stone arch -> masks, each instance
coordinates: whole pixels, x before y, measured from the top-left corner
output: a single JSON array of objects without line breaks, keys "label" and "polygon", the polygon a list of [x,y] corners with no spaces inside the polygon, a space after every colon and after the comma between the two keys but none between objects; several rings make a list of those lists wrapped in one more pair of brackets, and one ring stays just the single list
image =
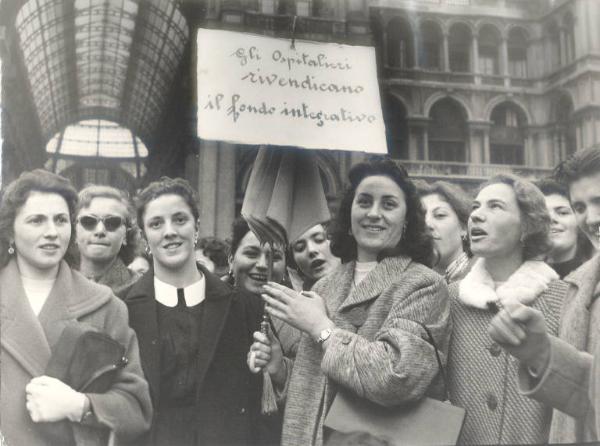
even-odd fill
[{"label": "stone arch", "polygon": [[437,70],[441,70],[443,65],[442,59],[443,55],[443,29],[439,21],[427,18],[419,21],[417,34],[418,64],[420,68]]},{"label": "stone arch", "polygon": [[450,71],[457,72],[467,72],[472,71],[472,60],[473,30],[468,24],[462,21],[455,21],[448,29],[448,35],[449,67]]},{"label": "stone arch", "polygon": [[466,115],[467,120],[469,121],[473,120],[473,114],[471,109],[469,105],[466,100],[462,97],[458,95],[446,92],[437,92],[430,96],[425,102],[423,109],[423,116],[429,116],[432,106],[441,99],[448,98],[454,99],[456,101],[461,105]]},{"label": "stone arch", "polygon": [[491,99],[485,106],[483,115],[485,120],[491,120],[491,114],[494,108],[499,104],[509,102],[513,104],[519,108],[524,115],[529,125],[535,124],[532,116],[528,108],[524,102],[517,98],[504,95],[500,95]]},{"label": "stone arch", "polygon": [[396,16],[386,23],[386,30],[385,34],[387,50],[385,56],[387,65],[399,68],[410,68],[414,67],[416,63],[415,56],[416,53],[415,48],[416,43],[414,35],[416,35],[414,26],[408,19],[402,16]]}]

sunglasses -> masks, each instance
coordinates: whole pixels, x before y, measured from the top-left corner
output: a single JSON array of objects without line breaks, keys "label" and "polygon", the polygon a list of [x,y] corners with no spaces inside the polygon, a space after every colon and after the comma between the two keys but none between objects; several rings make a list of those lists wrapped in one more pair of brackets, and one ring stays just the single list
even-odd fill
[{"label": "sunglasses", "polygon": [[100,217],[89,215],[85,215],[78,218],[78,222],[80,223],[83,228],[90,231],[95,229],[100,221],[102,222],[106,230],[110,232],[113,232],[120,228],[124,223],[124,219],[119,216],[112,216]]}]

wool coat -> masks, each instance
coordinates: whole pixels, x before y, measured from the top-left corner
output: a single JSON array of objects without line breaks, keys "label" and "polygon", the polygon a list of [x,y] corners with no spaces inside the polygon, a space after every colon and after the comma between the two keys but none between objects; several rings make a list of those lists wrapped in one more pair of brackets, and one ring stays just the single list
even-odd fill
[{"label": "wool coat", "polygon": [[[259,297],[232,287],[199,265],[199,269],[204,274],[206,281],[204,308],[201,314],[198,357],[196,406],[198,423],[189,427],[198,433],[198,445],[243,445],[262,444],[259,432],[260,400],[262,389],[262,374],[251,374],[246,363],[247,354],[253,341],[253,332],[259,330],[262,313],[262,303]],[[129,308],[130,324],[139,337],[142,366],[148,380],[156,412],[161,411],[161,381],[160,328],[158,324],[154,285],[154,273],[152,268],[126,293],[125,302]],[[151,431],[143,445],[154,445],[153,432]]]},{"label": "wool coat", "polygon": [[[487,330],[490,322],[494,315],[493,310],[476,307],[474,301],[471,305],[465,302],[469,299],[459,296],[460,283],[455,283],[450,286],[452,306],[453,332],[450,347],[448,370],[451,403],[466,409],[466,417],[459,444],[530,444],[543,443],[547,441],[552,412],[551,408],[523,396],[518,392],[517,362],[489,337]],[[530,306],[541,311],[545,316],[550,332],[557,334],[562,300],[567,289],[567,284],[558,280],[552,280],[546,290],[537,296]],[[477,264],[472,271],[476,272]],[[528,285],[527,281],[521,284]],[[544,266],[554,275],[549,268]]]},{"label": "wool coat", "polygon": [[600,344],[597,345],[594,356],[576,349],[569,344],[552,336],[551,341],[551,357],[547,368],[539,380],[532,379],[522,365],[519,370],[520,389],[526,395],[555,408],[563,413],[571,416],[580,421],[581,429],[585,441],[600,442]]},{"label": "wool coat", "polygon": [[393,406],[412,403],[427,395],[443,400],[443,386],[433,346],[427,341],[428,337],[418,322],[425,324],[430,330],[440,351],[441,357],[445,361],[451,328],[447,287],[443,278],[431,270],[405,257],[390,257],[383,260],[353,289],[355,262],[344,263],[318,282],[312,289],[325,300],[331,318],[337,327],[322,347],[307,335],[303,334],[287,386],[287,403],[285,408],[282,445],[322,445],[324,441],[323,421],[338,389],[343,388],[359,396],[384,406]]},{"label": "wool coat", "polygon": [[[25,387],[33,377],[44,375],[44,371],[62,331],[67,324],[78,323],[86,328],[107,334],[125,346],[128,363],[119,373],[111,389],[104,394],[87,394],[96,419],[92,425],[70,423],[77,446],[104,446],[109,431],[114,432],[118,441],[124,442],[135,439],[149,429],[152,416],[152,409],[148,386],[141,369],[137,339],[127,322],[127,310],[123,302],[116,298],[108,287],[93,283],[69,267],[65,261],[61,262],[55,283],[38,317],[34,313],[29,304],[21,282],[17,265],[14,259],[0,271],[1,348],[0,353],[1,400],[0,409],[1,431],[9,445],[48,446],[47,439],[32,421],[26,408]],[[73,439],[65,438],[64,444],[69,444]]]},{"label": "wool coat", "polygon": [[[558,338],[566,342],[580,351],[592,354],[598,347],[600,340],[600,255],[596,255],[564,279],[569,286],[561,311]],[[574,418],[556,409],[553,414],[550,436],[550,443],[579,443],[592,440],[593,432],[589,427],[589,420]]]}]

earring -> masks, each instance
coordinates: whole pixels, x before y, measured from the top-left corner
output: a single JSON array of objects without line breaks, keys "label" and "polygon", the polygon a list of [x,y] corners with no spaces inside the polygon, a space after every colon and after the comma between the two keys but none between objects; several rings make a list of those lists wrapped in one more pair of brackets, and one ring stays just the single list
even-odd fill
[{"label": "earring", "polygon": [[194,235],[194,246],[196,246],[198,239],[199,235],[197,231]]},{"label": "earring", "polygon": [[145,248],[144,249],[145,252],[147,256],[152,256],[152,253],[148,245],[146,244]]},{"label": "earring", "polygon": [[403,239],[406,233],[407,227],[407,225],[406,222],[403,226],[402,235],[402,237]]},{"label": "earring", "polygon": [[12,243],[11,243],[8,248],[8,250],[7,250],[9,255],[13,255],[15,252],[14,244]]}]

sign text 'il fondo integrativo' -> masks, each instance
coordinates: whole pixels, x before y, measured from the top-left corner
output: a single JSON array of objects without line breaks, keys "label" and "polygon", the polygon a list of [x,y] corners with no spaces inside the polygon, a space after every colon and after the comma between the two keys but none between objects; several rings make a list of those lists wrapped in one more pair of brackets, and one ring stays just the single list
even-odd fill
[{"label": "sign text 'il fondo integrativo'", "polygon": [[370,47],[354,46],[296,40],[293,47],[290,40],[226,31],[199,29],[197,36],[198,63],[197,67],[198,87],[198,136],[204,139],[229,141],[238,143],[295,146],[314,149],[327,149],[386,153],[385,129],[382,116],[374,49]]}]

